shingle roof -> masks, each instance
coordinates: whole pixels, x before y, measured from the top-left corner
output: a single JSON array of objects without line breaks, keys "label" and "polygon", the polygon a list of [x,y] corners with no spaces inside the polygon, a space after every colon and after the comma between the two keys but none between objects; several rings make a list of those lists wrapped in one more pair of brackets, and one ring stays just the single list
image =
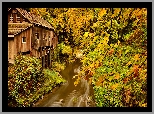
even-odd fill
[{"label": "shingle roof", "polygon": [[[28,13],[27,11],[21,8],[16,8],[21,14],[33,24],[36,24],[41,26],[46,27],[50,29],[54,29],[48,22],[40,17],[33,14]],[[8,9],[8,12],[10,9],[12,8]]]},{"label": "shingle roof", "polygon": [[22,31],[23,31],[32,26],[33,26],[33,24],[27,23],[8,23],[8,34],[9,34],[13,35],[11,34],[16,35]]}]

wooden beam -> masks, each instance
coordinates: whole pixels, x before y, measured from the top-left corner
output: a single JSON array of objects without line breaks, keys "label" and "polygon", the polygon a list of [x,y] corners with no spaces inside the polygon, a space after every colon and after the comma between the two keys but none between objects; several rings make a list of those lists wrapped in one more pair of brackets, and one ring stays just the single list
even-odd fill
[{"label": "wooden beam", "polygon": [[13,13],[13,23],[16,23],[16,13]]},{"label": "wooden beam", "polygon": [[8,35],[8,37],[14,37],[14,35]]}]

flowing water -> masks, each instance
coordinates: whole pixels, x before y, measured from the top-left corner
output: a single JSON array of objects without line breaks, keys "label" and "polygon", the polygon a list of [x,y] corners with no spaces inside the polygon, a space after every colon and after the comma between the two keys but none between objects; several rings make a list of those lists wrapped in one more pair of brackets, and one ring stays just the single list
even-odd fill
[{"label": "flowing water", "polygon": [[83,64],[79,62],[81,61],[79,60],[78,60],[73,63],[68,64],[64,70],[60,72],[60,73],[64,79],[68,80],[67,81],[64,85],[63,83],[60,87],[55,88],[52,92],[44,96],[44,98],[38,101],[34,106],[35,107],[95,107],[94,99],[93,90],[92,86],[87,82],[87,80],[82,79],[80,83],[76,86],[74,86],[74,82],[76,79],[77,78],[73,79],[73,76],[77,74],[80,70],[80,66]]}]

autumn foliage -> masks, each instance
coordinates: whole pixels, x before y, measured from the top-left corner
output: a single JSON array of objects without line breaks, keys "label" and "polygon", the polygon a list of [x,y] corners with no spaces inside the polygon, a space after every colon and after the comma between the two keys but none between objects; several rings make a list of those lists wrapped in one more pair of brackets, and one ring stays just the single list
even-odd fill
[{"label": "autumn foliage", "polygon": [[125,107],[143,107],[147,106],[147,88],[146,90],[147,82],[147,8],[37,8],[33,9],[32,7],[31,12],[39,15],[48,20],[54,28],[59,37],[59,43],[64,42],[66,46],[71,46],[73,50],[69,55],[70,55],[76,52],[76,49],[80,49],[83,50],[82,67],[81,66],[82,71],[78,74],[78,78],[75,83],[75,85],[79,83],[81,78],[89,80],[93,85],[95,93],[95,98],[97,106],[104,107],[116,107],[120,106]]},{"label": "autumn foliage", "polygon": [[51,92],[51,91],[55,86],[65,82],[65,80],[57,75],[59,74],[53,70],[46,69],[42,69],[41,63],[40,60],[35,57],[29,57],[21,55],[17,55],[15,59],[15,64],[9,67],[8,74],[8,106],[11,107],[29,107],[31,106],[46,93]]}]

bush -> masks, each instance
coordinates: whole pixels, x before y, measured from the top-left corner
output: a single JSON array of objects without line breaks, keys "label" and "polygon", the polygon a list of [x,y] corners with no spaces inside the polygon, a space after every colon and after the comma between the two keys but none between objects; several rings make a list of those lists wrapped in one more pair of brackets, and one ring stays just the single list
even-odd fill
[{"label": "bush", "polygon": [[62,78],[60,76],[58,73],[59,72],[53,71],[55,70],[52,71],[48,69],[44,69],[43,71],[44,77],[44,85],[42,85],[46,88],[45,93],[46,93],[51,90],[53,90],[51,89],[57,85],[61,85],[60,84],[66,81]]},{"label": "bush", "polygon": [[64,82],[64,79],[60,78],[57,73],[58,72],[52,71],[48,70],[50,69],[42,70],[40,60],[34,57],[29,57],[20,55],[15,58],[15,64],[9,68],[8,75],[8,105],[12,107],[25,107],[32,106],[33,102],[37,101],[41,96],[48,92],[54,87],[58,84]]},{"label": "bush", "polygon": [[58,72],[61,72],[59,71],[64,70],[65,66],[65,64],[63,63],[56,62],[52,62],[52,69]]},{"label": "bush", "polygon": [[[142,56],[142,52],[144,52],[145,51],[141,49],[137,50],[129,46],[120,46],[116,48],[113,48],[114,52],[113,53],[106,56],[102,61],[103,65],[97,68],[96,67],[95,73],[93,76],[93,81],[95,93],[96,103],[97,101],[97,106],[102,107],[121,107],[119,106],[128,107],[138,107],[147,106],[147,97],[146,99],[147,93],[146,87],[147,85],[147,77],[146,79],[147,73],[147,69],[146,64],[147,56]],[[111,50],[107,51],[110,52],[110,51]]]}]

